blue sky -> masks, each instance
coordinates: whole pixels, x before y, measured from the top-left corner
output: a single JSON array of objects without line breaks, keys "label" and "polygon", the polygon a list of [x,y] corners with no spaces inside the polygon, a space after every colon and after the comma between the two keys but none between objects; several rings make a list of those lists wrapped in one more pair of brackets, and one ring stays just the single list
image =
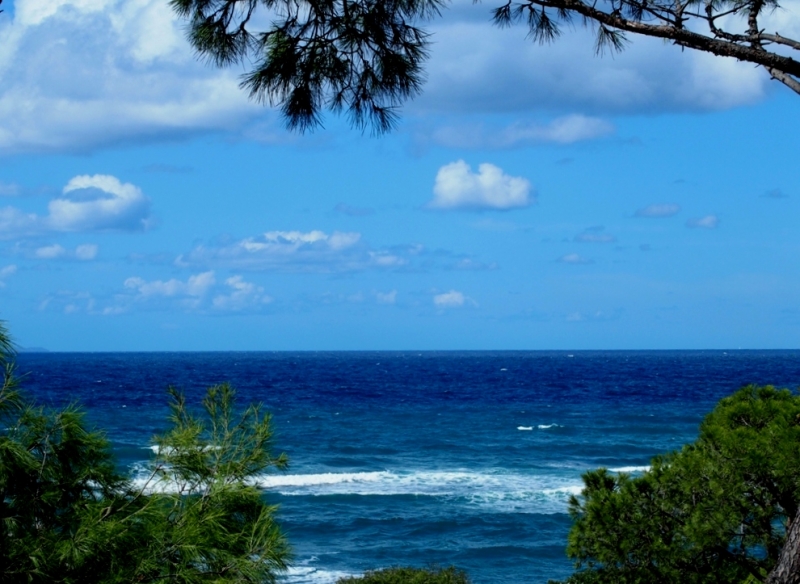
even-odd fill
[{"label": "blue sky", "polygon": [[[434,33],[425,93],[404,107],[400,126],[391,134],[377,139],[350,129],[345,121],[326,116],[324,128],[304,136],[287,133],[275,111],[248,102],[236,83],[241,70],[218,70],[197,61],[164,0],[6,0],[0,20],[0,265],[0,315],[20,345],[58,350],[586,349],[797,348],[800,335],[800,198],[797,153],[800,142],[800,98],[751,66],[638,39],[623,54],[595,58],[590,35],[578,27],[547,48],[528,42],[522,29],[499,30],[489,25],[489,5],[458,2],[429,26]],[[800,2],[794,1],[770,18],[783,35],[800,37]]]}]

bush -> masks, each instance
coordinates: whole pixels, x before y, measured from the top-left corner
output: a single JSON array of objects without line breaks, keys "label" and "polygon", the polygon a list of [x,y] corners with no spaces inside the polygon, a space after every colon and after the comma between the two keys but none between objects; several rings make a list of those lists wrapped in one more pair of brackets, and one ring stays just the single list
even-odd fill
[{"label": "bush", "polygon": [[470,581],[466,573],[451,566],[447,568],[429,568],[395,567],[366,572],[363,576],[347,577],[339,579],[337,584],[469,584]]}]

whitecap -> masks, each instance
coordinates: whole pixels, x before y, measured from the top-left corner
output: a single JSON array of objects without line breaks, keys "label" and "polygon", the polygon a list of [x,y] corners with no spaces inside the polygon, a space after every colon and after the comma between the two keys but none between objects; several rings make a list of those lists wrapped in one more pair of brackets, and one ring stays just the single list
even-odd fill
[{"label": "whitecap", "polygon": [[342,578],[357,575],[349,572],[319,569],[311,566],[292,566],[287,569],[286,572],[279,576],[278,581],[288,584],[333,584]]},{"label": "whitecap", "polygon": [[569,496],[583,489],[579,476],[512,473],[501,470],[454,470],[450,471],[422,470],[400,472],[386,471],[319,473],[280,475],[263,475],[256,478],[253,484],[269,492],[274,492],[283,496],[397,496],[437,497],[447,504],[474,506],[491,509],[498,512],[520,512],[548,514],[565,512]]},{"label": "whitecap", "polygon": [[648,465],[645,466],[627,466],[611,468],[608,469],[609,471],[619,473],[636,473],[647,472],[652,468]]},{"label": "whitecap", "polygon": [[372,472],[338,473],[326,473],[291,475],[262,475],[256,479],[256,484],[262,488],[268,489],[282,487],[306,487],[328,485],[333,485],[345,483],[374,483],[391,476],[391,473],[384,471],[376,471]]},{"label": "whitecap", "polygon": [[519,426],[518,425],[517,430],[522,431],[530,431],[534,428],[531,426]]},{"label": "whitecap", "polygon": [[562,427],[561,425],[554,423],[552,424],[540,424],[536,427],[539,429],[546,429]]}]

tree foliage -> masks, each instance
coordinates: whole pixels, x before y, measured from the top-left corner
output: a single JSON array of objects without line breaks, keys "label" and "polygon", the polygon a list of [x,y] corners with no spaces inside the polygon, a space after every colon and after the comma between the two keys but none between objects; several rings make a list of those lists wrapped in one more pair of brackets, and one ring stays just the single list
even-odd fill
[{"label": "tree foliage", "polygon": [[427,568],[395,567],[366,572],[363,576],[345,577],[338,580],[336,584],[471,584],[466,573],[452,566],[447,568]]},{"label": "tree foliage", "polygon": [[585,489],[580,497],[572,497],[569,507],[574,521],[566,553],[576,561],[577,572],[567,581],[576,584],[627,584],[653,582],[683,584],[694,584],[764,582],[779,562],[787,532],[800,531],[800,522],[796,521],[800,499],[800,397],[786,390],[751,385],[722,400],[702,423],[697,441],[673,453],[653,459],[651,470],[638,477],[599,470],[584,474]]},{"label": "tree foliage", "polygon": [[[179,392],[172,391],[172,411],[169,430],[154,439],[158,448],[149,479],[137,485],[117,472],[109,445],[102,433],[88,429],[83,413],[74,406],[56,411],[31,404],[19,396],[13,377],[7,372],[0,398],[0,579],[5,583],[77,583],[168,582],[186,583],[216,582],[259,583],[274,582],[277,573],[286,568],[290,548],[274,520],[274,508],[264,503],[261,493],[251,484],[254,477],[271,467],[285,468],[287,459],[271,455],[270,419],[255,405],[237,417],[233,390],[228,384],[210,388],[200,413],[192,412]],[[0,355],[7,366],[13,354],[5,329],[0,328]]]},{"label": "tree foliage", "polygon": [[720,56],[729,57],[763,67],[775,79],[800,95],[800,51],[800,40],[788,38],[775,31],[765,31],[761,23],[766,15],[782,8],[776,0],[607,0],[595,1],[573,0],[524,0],[520,2],[510,1],[494,10],[494,23],[504,26],[523,21],[528,27],[531,38],[539,42],[552,42],[560,36],[560,24],[572,22],[574,16],[584,24],[596,28],[596,52],[623,50],[628,40],[626,33],[661,38],[681,47],[698,50]]},{"label": "tree foliage", "polygon": [[[320,123],[320,110],[325,107],[338,111],[346,110],[355,125],[363,128],[369,125],[379,131],[386,131],[393,123],[395,109],[402,101],[418,92],[422,81],[422,63],[427,54],[427,33],[414,25],[418,21],[438,14],[443,0],[313,0],[309,2],[290,0],[170,0],[173,8],[190,22],[189,39],[198,52],[217,65],[226,65],[252,58],[253,67],[244,77],[242,84],[256,100],[280,106],[290,128],[307,129]],[[266,30],[251,31],[251,26],[260,8],[263,19],[270,19],[272,25]]]},{"label": "tree foliage", "polygon": [[[321,124],[321,110],[346,111],[357,128],[369,126],[380,133],[392,127],[398,105],[420,91],[430,35],[418,24],[439,14],[446,0],[170,0],[174,9],[189,22],[188,35],[193,47],[203,56],[219,66],[240,62],[253,64],[241,82],[252,98],[280,107],[289,127],[305,130]],[[563,26],[576,20],[596,30],[596,52],[623,50],[629,34],[657,37],[682,47],[745,61],[764,68],[773,77],[800,95],[800,41],[763,28],[764,16],[781,8],[777,0],[510,0],[493,10],[495,24],[503,26],[524,22],[532,40],[542,43],[557,40]]]}]

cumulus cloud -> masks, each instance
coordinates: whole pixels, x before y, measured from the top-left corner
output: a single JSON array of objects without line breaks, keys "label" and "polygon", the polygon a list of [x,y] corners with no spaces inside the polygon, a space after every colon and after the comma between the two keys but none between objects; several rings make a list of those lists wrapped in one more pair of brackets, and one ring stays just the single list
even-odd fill
[{"label": "cumulus cloud", "polygon": [[66,254],[66,250],[61,246],[57,244],[41,247],[35,250],[34,254],[36,258],[43,259],[55,259],[63,256]]},{"label": "cumulus cloud", "polygon": [[766,72],[744,63],[691,50],[682,51],[657,39],[630,36],[631,46],[613,57],[600,58],[594,55],[595,39],[593,32],[580,27],[564,27],[564,33],[555,43],[543,46],[526,39],[524,27],[500,29],[489,24],[486,20],[450,18],[434,23],[436,45],[432,55],[425,92],[409,107],[415,111],[443,113],[515,113],[535,111],[576,112],[603,114],[640,112],[718,110],[756,102],[766,96],[770,81]]},{"label": "cumulus cloud", "polygon": [[[319,230],[303,231],[280,231],[276,230],[238,240],[229,239],[197,245],[191,250],[176,257],[173,262],[178,267],[200,269],[222,269],[236,271],[262,271],[300,273],[346,273],[370,270],[387,271],[475,270],[494,269],[494,264],[486,264],[468,255],[441,249],[431,250],[420,244],[398,245],[377,248],[364,241],[358,232],[327,232]],[[153,263],[163,263],[163,256],[156,256],[149,260]],[[138,256],[137,261],[148,261],[147,257]]]},{"label": "cumulus cloud", "polygon": [[194,313],[209,314],[224,312],[259,311],[273,300],[262,287],[246,280],[240,275],[231,276],[219,283],[213,270],[193,274],[184,279],[178,278],[148,280],[138,276],[129,277],[123,283],[121,290],[104,298],[95,296],[87,292],[76,292],[64,290],[47,296],[39,305],[40,310],[59,310],[65,313],[80,313],[111,316],[142,310],[181,310]]},{"label": "cumulus cloud", "polygon": [[710,229],[714,229],[718,227],[719,223],[719,218],[715,215],[707,215],[700,218],[691,218],[686,222],[687,227],[691,228]]},{"label": "cumulus cloud", "polygon": [[159,0],[15,0],[13,12],[6,13],[0,26],[0,35],[4,40],[0,53],[0,152],[56,150],[82,150],[124,139],[161,136],[242,127],[244,122],[263,112],[263,108],[250,102],[238,86],[238,71],[214,69],[197,60],[184,37],[183,27],[168,4]]},{"label": "cumulus cloud", "polygon": [[377,249],[364,242],[359,232],[324,232],[320,230],[305,231],[271,231],[258,236],[221,244],[199,245],[189,252],[178,256],[175,261],[176,265],[184,267],[210,267],[236,270],[298,272],[335,273],[380,269],[410,269],[413,262],[420,268],[447,268],[460,259],[450,255],[440,257],[427,251],[420,246],[399,246]]},{"label": "cumulus cloud", "polygon": [[478,173],[474,173],[466,162],[460,160],[440,168],[435,179],[433,200],[427,205],[431,208],[440,209],[485,209],[506,210],[528,206],[533,202],[532,187],[529,181],[521,177],[513,177],[504,173],[499,167],[488,163],[481,164],[478,169]]},{"label": "cumulus cloud", "polygon": [[231,290],[226,294],[219,294],[214,297],[212,303],[213,308],[226,311],[240,311],[251,308],[270,303],[274,300],[264,293],[263,287],[245,281],[242,277],[237,275],[229,278],[225,280],[225,284]]},{"label": "cumulus cloud", "polygon": [[672,203],[658,203],[656,204],[651,204],[645,207],[638,209],[635,213],[635,217],[661,218],[670,217],[675,215],[680,212],[681,208],[678,204]]},{"label": "cumulus cloud", "polygon": [[483,124],[475,125],[464,124],[439,127],[431,131],[427,139],[438,145],[457,148],[492,148],[501,149],[540,143],[568,144],[603,137],[614,133],[615,129],[612,124],[599,118],[575,114],[559,117],[546,124],[541,124],[530,122],[517,122],[502,128],[490,128]]},{"label": "cumulus cloud", "polygon": [[[16,0],[0,22],[0,152],[85,150],[112,143],[223,130],[275,141],[274,113],[250,101],[238,86],[241,70],[213,68],[197,59],[184,37],[184,25],[163,0]],[[750,65],[693,51],[681,51],[656,39],[632,38],[634,46],[613,58],[594,58],[594,36],[579,26],[550,47],[531,43],[519,26],[503,31],[491,25],[482,8],[468,5],[449,11],[448,17],[428,24],[437,39],[428,68],[428,82],[421,98],[410,103],[406,111],[421,113],[493,113],[557,111],[568,116],[542,126],[521,124],[507,129],[489,140],[507,146],[534,141],[569,142],[601,135],[609,129],[590,118],[571,117],[575,112],[614,113],[721,109],[756,102],[767,93],[768,75]],[[797,26],[789,9],[770,14],[763,24],[770,30],[790,31]],[[288,139],[282,129],[278,139]]]},{"label": "cumulus cloud", "polygon": [[26,247],[18,244],[15,247],[16,252],[26,257],[35,259],[50,260],[60,259],[63,260],[75,260],[88,261],[96,258],[99,248],[96,244],[82,244],[77,246],[73,249],[68,249],[59,244],[53,244],[36,247]]},{"label": "cumulus cloud", "polygon": [[150,202],[138,187],[130,183],[123,183],[112,175],[80,175],[71,179],[63,189],[61,196],[51,200],[48,204],[48,212],[45,216],[26,212],[14,207],[0,208],[0,233],[6,238],[35,235],[51,232],[132,231],[143,231],[151,225]]},{"label": "cumulus cloud", "polygon": [[125,288],[136,292],[139,298],[144,299],[159,297],[172,297],[185,296],[197,298],[202,297],[216,282],[213,270],[190,276],[185,282],[177,279],[147,281],[139,277],[131,277],[125,280],[124,284]]},{"label": "cumulus cloud", "polygon": [[112,175],[81,175],[71,179],[63,190],[63,197],[51,201],[48,206],[49,214],[47,221],[54,231],[129,230],[134,231],[147,229],[149,217],[149,200],[134,184],[124,183]]},{"label": "cumulus cloud", "polygon": [[557,261],[561,263],[572,264],[580,265],[578,264],[589,264],[593,263],[593,260],[580,255],[576,253],[571,253],[561,256]]},{"label": "cumulus cloud", "polygon": [[462,307],[468,304],[470,305],[477,306],[476,302],[461,292],[456,290],[450,290],[450,291],[434,295],[432,300],[434,305],[438,308],[455,308]]},{"label": "cumulus cloud", "polygon": [[335,231],[329,234],[318,229],[307,232],[295,231],[269,231],[257,237],[249,237],[238,241],[217,246],[197,246],[189,253],[180,255],[176,260],[176,264],[184,266],[195,265],[209,265],[251,270],[314,271],[336,271],[362,268],[366,265],[396,265],[400,260],[391,254],[371,250],[361,243],[361,234],[356,232],[343,232]]}]

